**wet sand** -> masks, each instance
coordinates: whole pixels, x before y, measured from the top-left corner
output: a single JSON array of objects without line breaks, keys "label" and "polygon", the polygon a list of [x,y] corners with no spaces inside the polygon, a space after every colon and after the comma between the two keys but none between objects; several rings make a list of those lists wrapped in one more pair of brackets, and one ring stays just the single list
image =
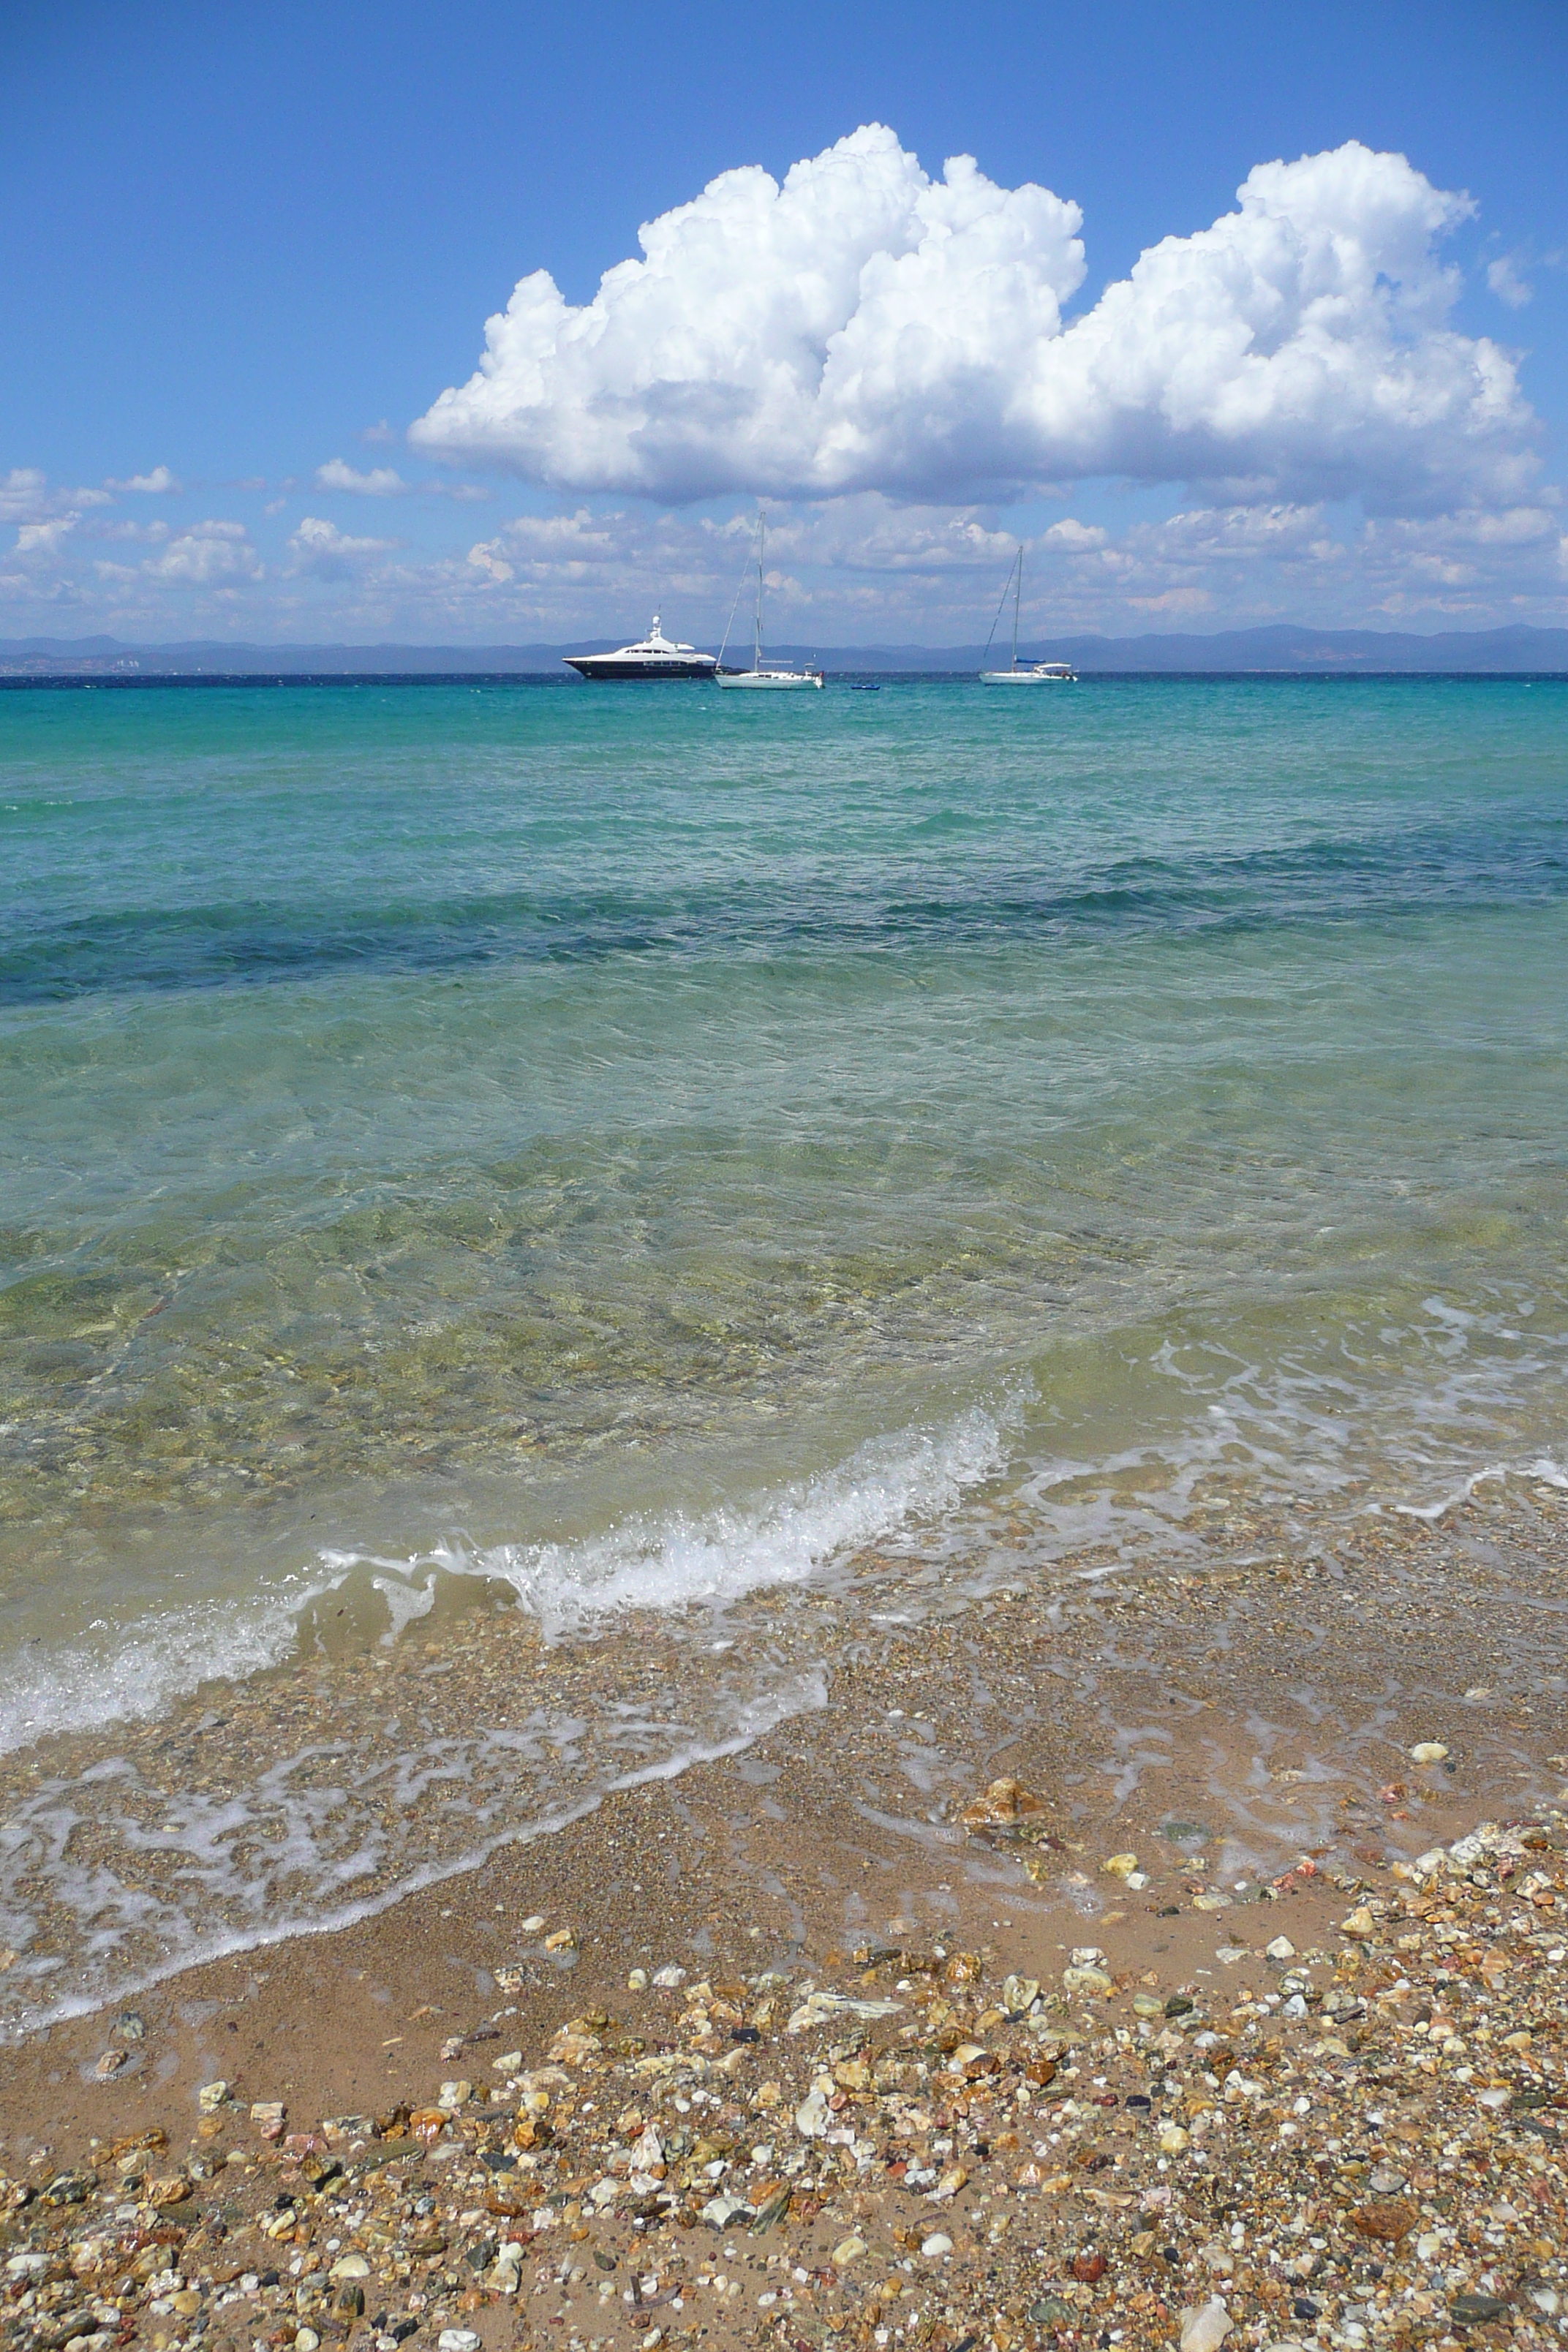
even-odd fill
[{"label": "wet sand", "polygon": [[[1568,1590],[1562,1497],[1485,1489],[1438,1523],[1371,1518],[1321,1549],[1244,1559],[1217,1534],[1208,1572],[1052,1580],[913,1628],[860,1623],[827,1660],[826,1700],[736,1756],[606,1800],[594,1813],[348,1928],[215,1961],[0,2051],[0,2168],[14,2181],[6,2252],[17,2340],[39,2347],[289,2344],[469,2328],[485,2343],[860,2342],[1170,2342],[1217,2284],[1241,2342],[1384,2340],[1378,2290],[1446,2220],[1436,2185],[1394,2237],[1365,2234],[1339,2193],[1400,2168],[1373,2153],[1395,2131],[1436,2128],[1418,2098],[1402,2125],[1356,2043],[1324,2011],[1335,1987],[1397,1999],[1398,2021],[1487,2000],[1492,2061],[1510,2000],[1531,2009],[1493,2105],[1477,2107],[1473,2020],[1438,2071],[1399,2083],[1480,2118],[1494,2168],[1518,2098],[1557,2096],[1560,2003],[1530,2007],[1556,1963],[1520,1966],[1506,1882],[1551,1881],[1521,1913],[1532,1932],[1560,1924],[1568,1696],[1555,1630]],[[1553,2163],[1471,2208],[1509,2269],[1497,2325],[1555,2331],[1520,2280],[1556,2260],[1563,2182]],[[1458,1871],[1466,1986],[1449,1992],[1415,1861],[1489,1821],[1531,1824],[1501,1878]],[[1434,2340],[1494,2322],[1455,2317],[1456,2262],[1453,2238],[1429,2249],[1402,2335]],[[1304,2319],[1252,2240],[1299,2221],[1286,2258],[1338,2283]],[[963,1810],[1002,1775],[1037,1797],[1040,1810],[977,1835]],[[1264,2102],[1268,2142],[1205,2139],[1197,2119]],[[105,2244],[51,2283],[28,2265],[93,2225]],[[871,2019],[828,2008],[788,2032],[811,1987],[893,2007]],[[1289,1964],[1262,1954],[1281,1935],[1301,1957],[1300,2022],[1280,2023]],[[797,2127],[815,2079],[856,2126]],[[1261,2069],[1289,2074],[1290,2101],[1243,2088]],[[291,2214],[280,2263],[257,2217]],[[682,1986],[628,1990],[629,1975],[675,1968]],[[102,2275],[96,2312],[64,2281]],[[287,2108],[280,2141],[251,2105]],[[1497,2270],[1480,2241],[1466,2278]],[[1154,2126],[1188,2138],[1161,2158]],[[562,1667],[592,1674],[591,1643]],[[446,1703],[464,1706],[460,1660]]]}]

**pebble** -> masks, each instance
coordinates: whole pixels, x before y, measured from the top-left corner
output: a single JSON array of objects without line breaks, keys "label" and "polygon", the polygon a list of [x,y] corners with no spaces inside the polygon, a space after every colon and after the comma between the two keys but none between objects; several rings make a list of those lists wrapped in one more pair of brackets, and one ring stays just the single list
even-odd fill
[{"label": "pebble", "polygon": [[999,1833],[1008,1837],[1043,1832],[1048,1809],[1044,1800],[1012,1778],[1001,1778],[992,1782],[982,1795],[963,1809],[960,1818],[966,1830],[974,1834]]},{"label": "pebble", "polygon": [[212,2114],[224,2105],[228,2099],[229,2088],[226,2080],[217,2080],[201,2086],[198,2092],[198,2107],[203,2114]]},{"label": "pebble", "polygon": [[[558,2014],[555,2033],[502,2054],[506,2105],[474,2106],[468,2084],[443,2082],[440,2105],[284,2130],[281,2101],[216,2107],[184,2169],[156,2134],[101,2144],[80,2169],[0,2183],[5,2226],[0,2335],[19,2352],[95,2352],[94,2304],[114,2305],[123,2336],[180,2352],[257,2342],[307,2352],[350,2338],[369,2352],[408,2337],[453,2352],[522,2339],[535,2286],[588,2343],[611,2272],[647,2297],[733,2293],[737,2322],[764,2287],[800,2339],[866,2342],[867,2292],[880,2300],[888,2338],[956,2341],[1003,2314],[1017,2352],[1037,2326],[1144,2352],[1214,2352],[1226,2339],[1300,2352],[1290,2325],[1343,2352],[1384,2340],[1376,2294],[1418,2320],[1414,2346],[1506,2316],[1521,2334],[1558,2317],[1568,2288],[1561,2111],[1568,1949],[1568,1820],[1482,1827],[1355,1902],[1329,1953],[1281,1951],[1283,2001],[1218,1977],[1183,1990],[1119,1989],[1099,1947],[1077,1947],[1072,1963],[1108,1988],[1093,2008],[1020,1975],[997,1986],[976,1954],[870,1948],[842,1962],[693,1984],[675,1967],[629,1991],[620,2017]],[[942,2297],[915,2310],[893,2296],[900,2247],[942,2268],[903,2289]]]},{"label": "pebble", "polygon": [[526,1935],[534,1936],[541,1934],[547,1925],[544,1916],[535,1914],[523,1918],[520,1923],[521,1932]]},{"label": "pebble", "polygon": [[700,2217],[718,2231],[723,2231],[739,2221],[751,2221],[752,2210],[743,2199],[731,2195],[722,2195],[711,2200],[700,2209]]},{"label": "pebble", "polygon": [[1421,1765],[1436,1765],[1446,1761],[1449,1755],[1449,1749],[1445,1744],[1436,1741],[1423,1741],[1413,1746],[1409,1751],[1412,1759]]},{"label": "pebble", "polygon": [[1235,2326],[1223,2301],[1216,2296],[1203,2305],[1185,2309],[1181,2314],[1179,2344],[1181,2352],[1215,2352]]}]

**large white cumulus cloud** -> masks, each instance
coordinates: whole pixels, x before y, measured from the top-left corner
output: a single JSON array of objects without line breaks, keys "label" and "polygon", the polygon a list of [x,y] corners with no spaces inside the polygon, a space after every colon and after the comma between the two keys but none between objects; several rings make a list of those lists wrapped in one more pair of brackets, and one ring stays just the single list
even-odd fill
[{"label": "large white cumulus cloud", "polygon": [[961,156],[932,182],[889,129],[872,124],[790,171],[781,186],[761,168],[735,170],[639,232],[643,256],[609,270],[591,304],[571,307],[544,270],[521,280],[505,312],[490,319],[479,373],[441,395],[409,436],[426,451],[470,464],[495,464],[561,488],[683,499],[735,491],[815,499],[863,490],[954,499],[1096,475],[1223,483],[1232,499],[1360,495],[1378,508],[1417,510],[1515,495],[1531,474],[1532,419],[1505,352],[1449,325],[1458,278],[1437,257],[1438,241],[1472,209],[1467,198],[1438,191],[1404,158],[1359,145],[1251,171],[1233,211],[1194,236],[1164,238],[1078,319],[1061,316],[1086,274],[1079,208],[1032,183],[1007,191]]}]

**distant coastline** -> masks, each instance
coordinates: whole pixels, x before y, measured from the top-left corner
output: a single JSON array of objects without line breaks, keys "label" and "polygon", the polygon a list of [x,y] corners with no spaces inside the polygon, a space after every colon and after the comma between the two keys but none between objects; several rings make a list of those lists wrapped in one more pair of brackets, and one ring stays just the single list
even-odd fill
[{"label": "distant coastline", "polygon": [[[1430,634],[1274,625],[1212,633],[1151,633],[1137,637],[1057,636],[1019,648],[1026,658],[1067,658],[1084,675],[1440,675],[1547,676],[1568,674],[1568,629],[1525,626]],[[571,645],[259,645],[214,640],[139,645],[100,635],[77,640],[48,637],[0,640],[0,682],[75,677],[129,683],[159,679],[461,678],[560,677],[565,652],[608,649],[616,640],[574,640]],[[963,675],[981,667],[982,646],[801,645],[777,647],[780,656],[840,673]]]}]

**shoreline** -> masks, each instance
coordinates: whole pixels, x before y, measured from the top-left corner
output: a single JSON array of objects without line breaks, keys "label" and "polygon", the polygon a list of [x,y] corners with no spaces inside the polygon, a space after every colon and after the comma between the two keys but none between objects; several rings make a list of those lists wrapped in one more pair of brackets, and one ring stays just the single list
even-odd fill
[{"label": "shoreline", "polygon": [[[0,1809],[12,1823],[5,1891],[17,1952],[0,1950],[0,2044],[177,1979],[191,1969],[350,1930],[553,1836],[614,1795],[752,1748],[774,1728],[824,1710],[853,1734],[862,1796],[882,1802],[871,1718],[950,1644],[1005,1643],[1022,1731],[1066,1710],[1044,1768],[1058,1774],[1127,1738],[1127,1708],[1158,1728],[1132,1776],[1160,1769],[1159,1745],[1204,1709],[1235,1710],[1239,1688],[1216,1664],[1247,1664],[1248,1705],[1266,1742],[1337,1727],[1341,1755],[1310,1755],[1290,1819],[1229,1789],[1227,1822],[1255,1861],[1298,1829],[1300,1803],[1349,1764],[1366,1786],[1398,1771],[1399,1746],[1382,1739],[1380,1715],[1423,1701],[1466,1720],[1493,1811],[1548,1779],[1531,1715],[1562,1705],[1549,1665],[1562,1613],[1568,1490],[1489,1476],[1430,1516],[1402,1512],[1281,1520],[1237,1483],[1210,1477],[1194,1493],[1171,1556],[1121,1557],[1099,1545],[1059,1558],[1014,1505],[985,1514],[965,1548],[928,1557],[915,1543],[868,1548],[830,1571],[667,1612],[631,1608],[552,1641],[512,1595],[461,1576],[433,1591],[433,1608],[379,1642],[363,1610],[307,1611],[295,1659],[236,1683],[205,1683],[157,1717],[51,1734],[0,1758]],[[949,1798],[968,1786],[1004,1727],[939,1690]],[[1200,1608],[1215,1617],[1211,1642],[1196,1650],[1185,1622]],[[77,1953],[73,1983],[50,1999],[62,1955]],[[1269,1663],[1250,1658],[1266,1619]],[[1105,1696],[1115,1685],[1127,1703],[1119,1722]],[[1098,1624],[1111,1642],[1101,1656],[1088,1638]]]},{"label": "shoreline", "polygon": [[[0,2052],[0,2171],[26,2184],[88,2167],[82,2209],[98,2212],[126,2179],[115,2144],[164,2135],[159,2159],[187,2187],[176,2204],[114,2223],[145,2239],[184,2207],[201,2210],[199,2242],[172,2294],[152,2294],[153,2273],[121,2303],[110,2342],[174,2346],[292,2342],[301,2325],[325,2338],[332,2284],[306,2248],[300,2276],[318,2280],[302,2317],[297,2283],[235,2296],[235,2280],[262,2277],[259,2252],[225,2283],[223,2248],[256,2228],[247,2201],[361,2140],[356,2168],[365,2180],[396,2179],[405,2163],[428,2182],[443,2163],[517,2173],[513,2214],[487,2197],[407,2273],[369,2267],[377,2294],[401,2295],[399,2322],[440,2312],[489,2345],[533,2340],[516,2332],[530,2293],[509,2294],[466,2264],[470,2252],[523,2213],[577,2206],[561,2249],[591,2248],[619,2265],[612,2273],[578,2262],[583,2342],[646,2342],[655,2325],[691,2331],[620,2300],[627,2256],[645,2239],[696,2260],[712,2238],[689,2183],[679,2208],[691,2226],[584,2202],[617,2141],[612,2104],[625,2116],[650,2057],[679,2053],[680,1999],[626,1990],[633,1970],[684,1969],[686,1984],[715,1988],[695,2056],[748,2084],[759,2069],[746,2053],[763,2048],[785,2107],[742,2105],[729,2146],[773,2122],[827,2073],[859,2063],[826,2010],[793,2038],[771,2018],[762,2029],[714,2021],[723,2004],[752,2016],[769,1998],[757,1980],[780,1978],[773,2000],[800,2007],[805,1985],[903,2006],[874,2027],[868,2091],[852,2076],[850,2101],[895,2095],[874,2079],[917,2013],[889,1968],[855,1951],[899,1954],[910,1984],[944,1984],[949,1959],[973,1955],[977,1974],[939,1996],[1018,2093],[1014,2058],[1069,2037],[1053,2061],[1067,2081],[1075,2037],[1115,2016],[1107,2053],[1115,2097],[1124,2071],[1168,2025],[1146,2035],[1130,2004],[1191,1998],[1205,2016],[1237,2000],[1242,1986],[1265,2003],[1280,1969],[1260,1956],[1282,1931],[1300,1954],[1321,1951],[1312,1993],[1339,1982],[1344,1918],[1367,1905],[1404,1909],[1418,1883],[1407,1875],[1417,1856],[1454,1843],[1483,1821],[1530,1817],[1548,1842],[1539,1851],[1561,1887],[1560,1767],[1550,1761],[1568,1743],[1568,1692],[1537,1643],[1534,1687],[1521,1681],[1529,1618],[1511,1622],[1503,1595],[1527,1590],[1555,1607],[1568,1552],[1560,1503],[1540,1503],[1525,1526],[1517,1498],[1473,1497],[1439,1524],[1371,1522],[1331,1558],[1219,1565],[1050,1590],[1014,1591],[917,1629],[859,1628],[830,1661],[826,1702],[723,1759],[605,1799],[555,1834],[496,1853],[352,1927],[209,1961],[140,1994],[129,2004],[140,2033],[110,2008],[29,2035]],[[1030,2275],[1068,2264],[1005,2329],[1012,2345],[1068,2337],[1079,2323],[1073,2274],[1087,2227],[1096,2247],[1147,2233],[1121,2223],[1142,2206],[1097,2202],[1013,2177],[1041,2161],[1032,2141],[968,2160],[973,2184],[929,2203],[853,2158],[857,2186],[787,2210],[812,2261],[788,2268],[834,2272],[814,2301],[849,2310],[860,2256],[832,2259],[858,2231],[906,2284],[942,2263],[960,2308],[980,2285],[994,2249],[939,2221],[976,2210],[976,2199],[1023,2200],[1026,2236],[1051,2218],[1070,2221],[1073,2247],[1032,2246]],[[963,1809],[1005,1775],[1039,1795],[1045,1840],[975,1836]],[[774,2340],[773,2314],[752,2292],[715,2315],[712,2288],[694,2289],[710,2342]],[[390,2155],[443,2084],[475,2080],[439,2126],[451,2152]],[[862,2197],[960,2250],[926,2258],[855,2216]],[[13,2242],[81,2223],[76,2205],[40,2200],[10,2212]],[[564,2029],[587,2019],[582,2059],[616,2082],[613,2102],[548,2054]],[[1033,2017],[985,2023],[1008,1977],[1039,1983],[1046,2007]],[[546,2090],[562,2125],[532,2149],[516,2147],[529,2097]],[[1296,2054],[1299,2097],[1331,2082],[1336,2051]],[[1477,1917],[1468,1932],[1485,1957],[1507,1952],[1507,1925]],[[280,2101],[287,2113],[280,2142],[258,2138],[251,2105]],[[1103,1956],[1083,1962],[1111,1990],[1063,1988],[1073,1953]],[[1168,2341],[1172,2294],[1126,2341]],[[1291,2327],[1247,2336],[1265,2306],[1231,2312],[1243,2341],[1285,2340]],[[805,2148],[815,2167],[820,2134],[777,2137],[777,2162]],[[362,2339],[382,2304],[342,2315],[336,2333]],[[517,2065],[492,2096],[489,2058],[516,2052]],[[1112,1857],[1135,1853],[1144,1886],[1106,1871]],[[955,2346],[964,2331],[942,2320],[917,2341]],[[600,2314],[597,2283],[616,2281],[615,2332]],[[1436,1739],[1451,1752],[1418,1766],[1408,1750]],[[963,2170],[964,2126],[938,2133]],[[406,2309],[423,2260],[435,2292]],[[1413,1593],[1428,1595],[1430,1623],[1408,1618]],[[1280,2002],[1247,2021],[1272,2036]],[[322,2135],[322,2118],[359,2116],[360,2125]],[[773,2252],[773,2223],[756,2239],[757,2261]],[[1063,2307],[1043,2321],[1026,2312],[1043,2299]],[[228,2090],[204,2114],[203,2085]]]},{"label": "shoreline", "polygon": [[[329,1917],[268,1926],[205,1956],[164,1958],[155,1971],[41,2021],[16,2020],[0,2043],[0,2064],[39,2034],[79,2025],[207,1970],[383,1927],[405,1907],[441,1915],[452,1892],[517,1858],[521,1878],[563,1844],[593,1840],[595,1816],[666,1786],[729,1828],[747,1809],[711,1791],[716,1769],[747,1781],[749,1756],[770,1779],[775,1745],[800,1783],[789,1818],[807,1841],[837,1812],[834,1840],[853,1863],[870,1857],[892,1726],[921,1743],[898,1803],[897,1835],[938,1853],[963,1801],[1017,1757],[1025,1779],[1057,1782],[1053,1805],[1097,1834],[1135,1813],[1158,1773],[1188,1788],[1207,1776],[1218,1834],[1252,1861],[1335,1832],[1330,1786],[1370,1791],[1434,1720],[1467,1746],[1466,1785],[1428,1770],[1411,1801],[1448,1835],[1520,1795],[1567,1795],[1568,1690],[1541,1635],[1568,1604],[1568,1496],[1539,1486],[1531,1502],[1493,1486],[1460,1496],[1432,1520],[1412,1514],[1338,1526],[1321,1549],[1230,1555],[1210,1536],[1207,1555],[1108,1570],[1096,1550],[1031,1575],[1016,1564],[998,1591],[968,1586],[961,1561],[941,1611],[901,1621],[885,1604],[910,1589],[915,1559],[870,1551],[836,1579],[759,1591],[710,1612],[688,1610],[546,1644],[521,1611],[487,1612],[481,1587],[382,1649],[304,1656],[238,1685],[205,1685],[154,1721],[110,1724],[100,1738],[104,1755],[160,1750],[203,1789],[216,1759],[306,1715],[342,1746],[391,1687],[433,1676],[447,1713],[460,1719],[521,1678],[529,1703],[579,1712],[595,1686],[628,1687],[628,1664],[688,1715],[735,1639],[707,1639],[720,1626],[757,1643],[759,1613],[775,1677],[744,1692],[754,1717],[708,1748],[696,1744],[433,1865],[422,1881],[392,1884]],[[27,1778],[60,1781],[75,1764],[79,1737],[66,1732],[0,1759],[9,1811]],[[1413,1853],[1419,1823],[1398,1809],[1382,1826],[1392,1856]],[[998,1668],[1026,1697],[1017,1710],[978,1677]],[[577,1859],[546,1874],[569,1888],[592,1868]],[[1093,1776],[1115,1771],[1113,1802],[1093,1803]],[[731,1838],[731,1860],[752,1884],[760,1865]],[[963,1696],[943,1681],[955,1654],[972,1681]],[[1520,1601],[1545,1614],[1546,1628],[1509,1616]],[[247,1703],[258,1708],[259,1734],[240,1729]],[[1261,1739],[1274,1764],[1240,1751]],[[1300,1747],[1310,1770],[1279,1760]],[[852,1762],[849,1807],[839,1768]]]}]

